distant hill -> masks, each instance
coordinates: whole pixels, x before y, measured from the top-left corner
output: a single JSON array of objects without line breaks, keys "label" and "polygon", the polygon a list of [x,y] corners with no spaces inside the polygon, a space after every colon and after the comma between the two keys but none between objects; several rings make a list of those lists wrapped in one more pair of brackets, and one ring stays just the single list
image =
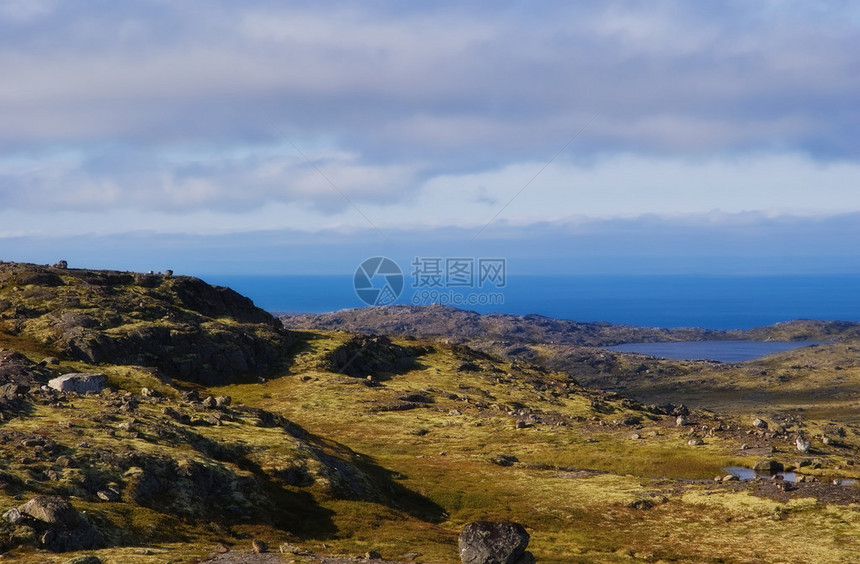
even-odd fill
[{"label": "distant hill", "polygon": [[712,330],[697,328],[682,328],[670,329],[620,325],[602,322],[583,322],[555,319],[538,315],[480,314],[447,306],[432,305],[428,306],[387,306],[346,310],[321,314],[287,314],[279,316],[286,326],[298,329],[322,329],[410,336],[425,338],[444,338],[456,342],[479,341],[503,341],[526,344],[545,344],[602,347],[625,343],[712,340],[832,340],[860,338],[860,322],[798,320],[749,330]]}]

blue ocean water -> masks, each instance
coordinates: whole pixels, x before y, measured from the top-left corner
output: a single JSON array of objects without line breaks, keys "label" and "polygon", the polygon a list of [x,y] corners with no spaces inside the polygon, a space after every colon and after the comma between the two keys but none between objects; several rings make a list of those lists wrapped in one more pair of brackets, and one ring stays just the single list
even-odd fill
[{"label": "blue ocean water", "polygon": [[[402,294],[395,303],[406,304],[432,300],[483,313],[496,312],[521,315],[534,313],[552,317],[582,321],[599,321],[657,327],[701,327],[715,329],[750,328],[799,318],[860,321],[860,274],[825,276],[509,276],[503,288],[464,290],[425,295],[427,289],[413,288],[408,278]],[[203,276],[210,283],[229,286],[254,300],[257,305],[270,311],[317,313],[366,306],[354,293],[352,275],[236,276]],[[482,304],[453,303],[452,293],[467,297],[473,293],[484,302],[491,292],[502,303]]]}]

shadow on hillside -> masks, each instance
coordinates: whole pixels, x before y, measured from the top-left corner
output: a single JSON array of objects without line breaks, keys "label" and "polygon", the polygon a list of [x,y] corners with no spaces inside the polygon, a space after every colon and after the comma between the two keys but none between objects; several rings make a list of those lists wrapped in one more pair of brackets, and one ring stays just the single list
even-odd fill
[{"label": "shadow on hillside", "polygon": [[[396,509],[425,522],[438,523],[446,517],[444,509],[427,498],[397,483],[398,474],[381,466],[372,458],[358,453],[337,442],[314,435],[295,423],[273,413],[252,408],[242,415],[252,415],[260,419],[260,424],[267,427],[281,427],[288,434],[308,444],[314,455],[325,467],[330,487],[325,495],[340,499],[375,503]],[[250,458],[251,451],[239,445],[226,445],[190,431],[183,439],[197,451],[215,460],[234,464],[242,470],[252,474],[268,498],[273,509],[265,520],[274,526],[308,538],[326,539],[338,532],[332,520],[333,512],[319,505],[311,491],[297,490],[297,487],[313,486],[314,478],[302,483],[285,480],[283,475],[268,472]]]}]

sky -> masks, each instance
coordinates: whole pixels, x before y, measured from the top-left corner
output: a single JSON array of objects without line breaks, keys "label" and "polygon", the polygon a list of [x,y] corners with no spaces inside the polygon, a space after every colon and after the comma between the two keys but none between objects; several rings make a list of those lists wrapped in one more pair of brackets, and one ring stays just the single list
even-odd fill
[{"label": "sky", "polygon": [[0,10],[0,260],[47,263],[66,258],[74,266],[216,274],[349,273],[368,256],[505,256],[511,273],[556,274],[607,273],[860,273],[860,56],[860,3],[835,1],[685,2],[292,2],[4,0]]}]

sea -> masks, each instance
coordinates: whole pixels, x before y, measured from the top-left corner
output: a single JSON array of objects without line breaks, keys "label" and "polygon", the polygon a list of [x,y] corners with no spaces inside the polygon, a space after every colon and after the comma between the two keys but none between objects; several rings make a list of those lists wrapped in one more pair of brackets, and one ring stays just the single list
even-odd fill
[{"label": "sea", "polygon": [[[393,304],[417,304],[442,303],[482,313],[537,314],[556,318],[590,322],[597,321],[653,327],[699,327],[713,329],[743,329],[796,319],[860,321],[860,275],[794,276],[544,276],[510,276],[501,284],[486,284],[482,287],[430,288],[406,276]],[[213,284],[228,286],[252,299],[258,306],[271,312],[318,313],[369,306],[360,299],[354,288],[354,275],[289,275],[285,276],[209,275],[200,277]],[[385,280],[374,280],[375,285],[384,286]]]}]

